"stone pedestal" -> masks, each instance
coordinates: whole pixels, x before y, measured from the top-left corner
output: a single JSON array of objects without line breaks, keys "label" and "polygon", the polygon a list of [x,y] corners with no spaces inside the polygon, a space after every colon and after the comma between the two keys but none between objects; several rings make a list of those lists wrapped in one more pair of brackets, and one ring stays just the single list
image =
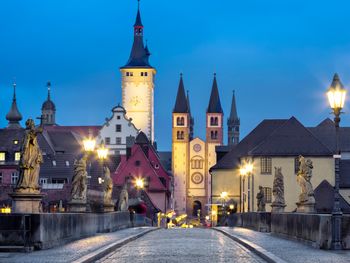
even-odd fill
[{"label": "stone pedestal", "polygon": [[103,207],[103,212],[114,212],[114,204],[104,204]]},{"label": "stone pedestal", "polygon": [[86,200],[78,200],[72,199],[68,204],[68,211],[71,212],[86,212],[87,210],[87,205]]},{"label": "stone pedestal", "polygon": [[284,208],[285,210],[286,205],[282,204],[274,204],[274,202],[271,206],[272,208],[271,213],[284,213]]},{"label": "stone pedestal", "polygon": [[38,213],[42,212],[41,210],[42,206],[41,205],[41,201],[44,195],[45,194],[25,193],[21,193],[15,192],[8,195],[10,195],[12,199],[12,213]]},{"label": "stone pedestal", "polygon": [[296,203],[297,207],[297,212],[300,213],[316,213],[315,203]]}]

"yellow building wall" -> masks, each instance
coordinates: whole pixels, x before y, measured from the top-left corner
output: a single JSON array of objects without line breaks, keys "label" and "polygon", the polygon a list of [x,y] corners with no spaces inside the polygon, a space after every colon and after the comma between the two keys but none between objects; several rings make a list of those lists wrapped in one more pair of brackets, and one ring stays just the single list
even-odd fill
[{"label": "yellow building wall", "polygon": [[[154,141],[154,76],[157,72],[151,68],[143,69],[139,69],[125,68],[120,70],[122,77],[122,105],[126,110],[128,118],[132,118],[132,121],[138,129],[141,129],[147,136],[150,140]],[[146,72],[148,76],[141,76],[141,71],[142,73]],[[127,72],[132,74],[132,76],[127,76]]]},{"label": "yellow building wall", "polygon": [[188,157],[188,143],[182,142],[173,142],[172,151],[173,156],[172,161],[174,180],[174,207],[176,212],[180,214],[186,213],[186,188]]},{"label": "yellow building wall", "polygon": [[221,192],[226,192],[228,193],[228,197],[226,201],[232,199],[237,203],[238,207],[237,206],[237,211],[240,211],[240,178],[239,171],[237,170],[232,169],[228,170],[216,170],[212,171],[212,199],[213,197],[212,203],[219,203],[223,201],[220,197]]},{"label": "yellow building wall", "polygon": [[207,161],[206,165],[207,181],[207,201],[208,203],[212,203],[211,197],[212,193],[211,194],[212,184],[212,177],[210,173],[209,174],[209,169],[216,164],[216,146],[221,145],[218,143],[208,143],[207,141],[207,158],[206,156]]},{"label": "yellow building wall", "polygon": [[[257,211],[256,200],[256,195],[259,190],[259,185],[272,188],[273,184],[275,170],[274,167],[282,167],[282,173],[284,177],[284,185],[286,206],[285,211],[290,212],[296,209],[296,205],[301,189],[296,180],[297,176],[294,171],[294,161],[295,157],[272,157],[272,174],[261,174],[260,158],[255,158],[253,161],[254,168],[251,183],[251,211]],[[304,157],[313,161],[313,175],[311,180],[314,190],[323,180],[327,180],[332,185],[334,185],[334,161],[332,157]],[[271,203],[266,204],[266,211],[271,211]],[[245,180],[245,188],[247,193],[248,184],[248,180]],[[247,211],[248,204],[247,203],[248,197],[245,203],[245,210]],[[272,195],[272,202],[274,199]]]}]

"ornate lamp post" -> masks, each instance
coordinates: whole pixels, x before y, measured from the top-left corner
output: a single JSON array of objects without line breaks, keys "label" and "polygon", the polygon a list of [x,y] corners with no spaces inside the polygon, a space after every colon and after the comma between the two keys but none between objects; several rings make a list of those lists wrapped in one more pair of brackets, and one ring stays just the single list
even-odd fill
[{"label": "ornate lamp post", "polygon": [[339,129],[340,117],[341,111],[344,106],[346,94],[346,91],[340,80],[338,75],[335,74],[332,82],[327,92],[327,96],[334,115],[335,130],[336,136],[336,151],[334,155],[335,163],[335,180],[334,201],[332,215],[332,249],[337,250],[342,249],[341,238],[341,230],[342,212],[340,206],[339,184],[340,182],[339,168],[341,155],[340,156],[339,137]]},{"label": "ornate lamp post", "polygon": [[242,194],[240,201],[241,202],[240,207],[240,212],[245,212],[245,179],[246,173],[247,175],[246,169],[245,167],[241,167],[240,170],[240,177],[242,192],[241,190]]},{"label": "ornate lamp post", "polygon": [[[102,171],[103,169],[105,164],[104,163],[104,162],[107,158],[108,152],[108,148],[105,148],[104,144],[102,143],[98,149],[97,150],[97,154],[98,158],[101,162],[102,166]],[[104,180],[102,179],[104,178],[99,177],[98,180],[100,185]]]},{"label": "ornate lamp post", "polygon": [[250,202],[251,196],[251,176],[253,169],[253,165],[250,163],[246,163],[245,168],[246,173],[248,176],[248,212],[250,212],[251,208]]},{"label": "ornate lamp post", "polygon": [[[87,179],[91,178],[91,161],[89,161],[89,157],[93,152],[95,148],[96,142],[92,137],[90,132],[88,139],[87,138],[83,140],[83,144],[86,156],[86,160],[88,161],[88,172]],[[86,200],[88,205],[88,209],[90,209],[90,206],[88,200],[88,193],[86,196]],[[89,180],[88,179],[87,187],[87,192],[88,190]]]}]

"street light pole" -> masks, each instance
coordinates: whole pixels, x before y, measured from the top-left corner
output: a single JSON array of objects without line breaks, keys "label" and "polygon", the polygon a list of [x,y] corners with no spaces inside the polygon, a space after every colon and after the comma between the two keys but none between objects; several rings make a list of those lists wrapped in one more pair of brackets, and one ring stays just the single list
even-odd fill
[{"label": "street light pole", "polygon": [[335,250],[342,250],[341,234],[342,212],[340,206],[340,196],[339,191],[340,177],[340,173],[339,168],[341,155],[339,143],[339,131],[340,117],[341,111],[344,106],[345,102],[346,91],[341,82],[338,75],[335,74],[332,82],[327,92],[327,94],[330,106],[333,110],[335,127],[336,147],[334,156],[335,162],[335,177],[334,200],[332,214],[332,243],[331,247]]}]

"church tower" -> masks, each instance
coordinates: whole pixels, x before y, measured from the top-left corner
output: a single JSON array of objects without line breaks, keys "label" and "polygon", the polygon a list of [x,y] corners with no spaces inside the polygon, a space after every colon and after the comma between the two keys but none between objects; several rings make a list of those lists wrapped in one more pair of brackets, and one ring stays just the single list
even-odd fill
[{"label": "church tower", "polygon": [[47,99],[42,105],[41,111],[42,109],[41,119],[42,125],[56,125],[55,119],[56,109],[54,102],[51,99],[51,84],[49,81],[47,84],[48,95],[47,93]]},{"label": "church tower", "polygon": [[138,129],[140,129],[146,134],[150,141],[154,142],[154,78],[157,70],[150,65],[149,60],[150,53],[147,45],[144,45],[143,36],[143,32],[144,28],[141,19],[139,3],[134,28],[134,40],[129,59],[125,66],[121,67],[120,69],[122,80],[122,105],[126,110],[128,118],[132,118],[132,121]]},{"label": "church tower", "polygon": [[228,146],[232,147],[233,146],[238,144],[239,143],[240,131],[240,120],[238,117],[236,105],[235,95],[235,91],[233,91],[232,102],[231,106],[231,110],[230,115],[227,121],[228,129]]},{"label": "church tower", "polygon": [[18,109],[17,105],[16,96],[16,83],[14,83],[13,86],[14,91],[13,96],[13,98],[10,110],[6,116],[7,121],[8,119],[8,124],[7,128],[10,129],[22,128],[19,122],[22,120],[22,116]]},{"label": "church tower", "polygon": [[182,213],[186,213],[187,179],[188,168],[189,162],[189,145],[191,133],[191,128],[193,121],[190,114],[188,97],[186,97],[183,81],[182,75],[181,73],[180,80],[176,100],[172,115],[172,169],[174,177],[175,182],[174,187],[175,211],[180,214]]},{"label": "church tower", "polygon": [[[214,72],[214,76],[211,93],[207,110],[206,115],[206,172],[209,171],[210,167],[216,164],[216,146],[223,144],[223,112],[220,100],[217,82],[216,78],[216,74]],[[210,196],[211,198],[211,176],[209,172],[208,172],[207,179],[207,198],[208,203],[211,203]]]}]

